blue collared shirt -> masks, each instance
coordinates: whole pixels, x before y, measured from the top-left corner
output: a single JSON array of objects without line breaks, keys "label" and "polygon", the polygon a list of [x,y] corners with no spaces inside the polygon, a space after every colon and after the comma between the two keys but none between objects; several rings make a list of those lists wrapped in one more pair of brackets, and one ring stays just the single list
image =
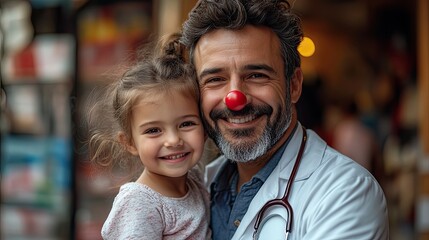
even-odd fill
[{"label": "blue collared shirt", "polygon": [[[251,180],[242,185],[239,192],[237,193],[236,188],[238,179],[237,164],[229,161],[228,161],[222,166],[219,174],[211,185],[211,225],[213,236],[213,240],[220,240],[231,239],[239,225],[248,208],[253,198],[271,173],[277,165],[291,137],[290,136],[284,145],[276,152],[272,158],[258,173],[253,176]],[[291,135],[292,136],[295,130],[294,130]]]}]

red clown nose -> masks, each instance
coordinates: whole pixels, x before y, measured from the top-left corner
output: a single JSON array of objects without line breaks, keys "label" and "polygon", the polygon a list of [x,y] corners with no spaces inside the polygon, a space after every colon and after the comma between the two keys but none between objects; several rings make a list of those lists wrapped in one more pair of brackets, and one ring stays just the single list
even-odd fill
[{"label": "red clown nose", "polygon": [[244,108],[244,107],[247,103],[247,99],[245,95],[245,94],[240,91],[236,90],[232,90],[226,95],[225,99],[225,103],[227,107],[231,110],[236,111],[238,111]]}]

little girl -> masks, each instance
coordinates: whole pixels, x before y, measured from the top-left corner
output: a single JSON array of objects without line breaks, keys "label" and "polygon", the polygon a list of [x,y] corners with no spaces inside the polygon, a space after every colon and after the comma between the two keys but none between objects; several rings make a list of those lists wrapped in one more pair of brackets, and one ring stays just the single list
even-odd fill
[{"label": "little girl", "polygon": [[[155,47],[149,46],[137,64],[128,70],[108,91],[108,99],[100,101],[96,107],[101,115],[92,115],[92,118],[97,117],[99,125],[90,132],[89,146],[90,159],[104,166],[129,160],[130,164],[139,163],[145,166],[135,181],[126,183],[121,186],[108,217],[104,224],[101,232],[104,239],[151,239],[210,239],[211,233],[208,226],[209,216],[209,198],[202,182],[202,175],[196,166],[203,152],[205,135],[199,112],[199,89],[194,70],[184,57],[186,51],[178,40],[180,34],[174,34],[164,42],[160,41]],[[113,122],[106,116],[110,111]],[[106,123],[114,125],[105,127]]]}]

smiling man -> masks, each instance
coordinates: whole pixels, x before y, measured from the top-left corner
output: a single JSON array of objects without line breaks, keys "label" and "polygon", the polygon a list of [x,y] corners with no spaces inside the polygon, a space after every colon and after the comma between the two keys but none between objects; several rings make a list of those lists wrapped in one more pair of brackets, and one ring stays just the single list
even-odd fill
[{"label": "smiling man", "polygon": [[[291,82],[291,92],[287,91],[285,76],[281,54],[278,50],[280,45],[278,40],[273,32],[267,28],[259,28],[251,26],[247,26],[242,29],[233,31],[224,29],[213,31],[201,37],[195,49],[194,62],[197,69],[202,95],[208,97],[203,97],[201,102],[209,134],[213,137],[227,158],[243,163],[255,160],[261,156],[276,144],[282,145],[290,133],[285,133],[292,121],[295,126],[296,118],[292,119],[292,113],[291,102],[296,103],[300,95],[302,79],[301,71],[297,69]],[[244,108],[238,111],[231,111],[225,107],[224,99],[230,90],[238,90],[245,93],[247,99],[247,103]],[[266,160],[258,159],[261,164]],[[251,179],[242,179],[246,181]]]},{"label": "smiling man", "polygon": [[[189,47],[191,59],[195,66],[200,86],[202,115],[208,134],[216,143],[223,155],[208,166],[206,176],[211,195],[211,225],[214,239],[267,239],[325,239],[388,239],[388,223],[386,202],[382,189],[371,174],[353,161],[331,148],[311,130],[307,130],[299,123],[295,106],[301,95],[303,77],[297,48],[303,36],[299,18],[291,12],[288,2],[277,0],[200,0],[183,26],[183,42]],[[241,95],[244,104],[227,104],[232,93]],[[271,200],[283,198],[283,202],[269,207]]]}]

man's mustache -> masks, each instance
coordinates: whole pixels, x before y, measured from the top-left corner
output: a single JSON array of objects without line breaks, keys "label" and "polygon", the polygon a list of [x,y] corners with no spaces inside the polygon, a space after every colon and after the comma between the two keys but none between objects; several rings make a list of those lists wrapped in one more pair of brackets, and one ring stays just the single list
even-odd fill
[{"label": "man's mustache", "polygon": [[212,120],[225,119],[235,117],[245,116],[252,115],[259,116],[266,115],[270,116],[273,112],[273,108],[271,106],[267,105],[260,105],[256,106],[251,104],[248,104],[242,109],[238,111],[232,111],[227,108],[223,109],[213,109],[210,113],[209,115]]}]

